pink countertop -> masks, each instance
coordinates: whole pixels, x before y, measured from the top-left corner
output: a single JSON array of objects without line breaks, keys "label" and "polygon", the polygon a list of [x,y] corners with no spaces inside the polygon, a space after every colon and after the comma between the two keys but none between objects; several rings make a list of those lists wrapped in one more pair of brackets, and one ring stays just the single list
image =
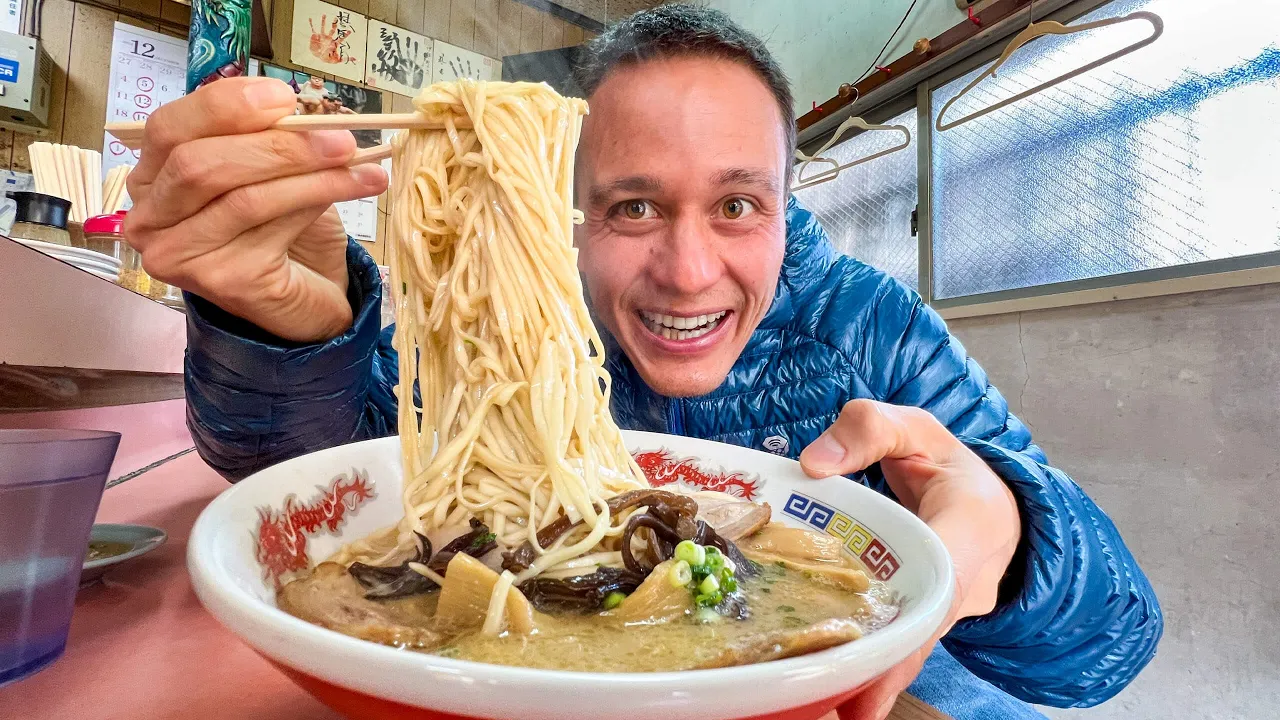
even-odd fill
[{"label": "pink countertop", "polygon": [[228,484],[192,453],[107,491],[97,521],[150,525],[164,529],[170,535],[164,547],[109,572],[103,583],[80,592],[66,654],[47,670],[0,691],[0,718],[16,720],[130,720],[158,718],[264,720],[335,720],[340,717],[307,695],[215,621],[198,603],[184,568],[187,536],[200,510]]}]

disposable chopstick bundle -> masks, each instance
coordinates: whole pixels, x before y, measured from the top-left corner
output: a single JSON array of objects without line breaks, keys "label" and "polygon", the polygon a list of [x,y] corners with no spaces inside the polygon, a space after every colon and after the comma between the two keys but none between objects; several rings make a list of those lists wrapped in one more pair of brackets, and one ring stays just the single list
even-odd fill
[{"label": "disposable chopstick bundle", "polygon": [[69,219],[73,222],[82,223],[88,218],[102,213],[104,204],[100,153],[72,146],[40,142],[31,144],[29,151],[37,191],[70,200],[72,204]]},{"label": "disposable chopstick bundle", "polygon": [[133,166],[124,165],[113,168],[109,171],[106,179],[102,187],[102,193],[103,199],[102,203],[103,213],[110,214],[117,212],[121,209],[127,197],[126,179]]}]

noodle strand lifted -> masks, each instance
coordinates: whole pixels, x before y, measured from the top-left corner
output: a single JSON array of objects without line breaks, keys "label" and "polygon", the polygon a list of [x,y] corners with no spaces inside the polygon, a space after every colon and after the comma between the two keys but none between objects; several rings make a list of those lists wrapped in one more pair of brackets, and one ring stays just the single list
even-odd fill
[{"label": "noodle strand lifted", "polygon": [[[461,81],[430,86],[414,100],[418,111],[445,124],[446,130],[403,131],[396,139],[390,262],[397,299],[394,347],[399,352],[399,426],[405,475],[403,521],[377,539],[351,546],[338,554],[339,561],[368,560],[377,564],[409,554],[416,534],[465,525],[472,516],[487,524],[504,550],[531,543],[539,557],[519,574],[504,572],[494,591],[484,630],[498,633],[509,588],[543,572],[583,566],[582,557],[594,554],[601,564],[621,565],[617,548],[629,511],[611,517],[607,499],[648,484],[627,450],[609,411],[609,384],[599,338],[588,315],[571,240],[575,212],[571,204],[573,161],[586,102],[563,98],[544,84]],[[536,534],[563,514],[582,524],[547,547],[540,547]]]}]

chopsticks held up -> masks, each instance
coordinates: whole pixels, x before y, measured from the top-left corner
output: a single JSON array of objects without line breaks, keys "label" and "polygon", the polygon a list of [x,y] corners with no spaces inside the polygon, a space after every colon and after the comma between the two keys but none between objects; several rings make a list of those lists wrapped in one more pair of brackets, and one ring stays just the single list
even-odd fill
[{"label": "chopsticks held up", "polygon": [[[355,130],[445,129],[444,122],[428,119],[417,112],[396,114],[289,115],[274,124],[272,128],[293,131],[332,130],[336,129]],[[129,149],[137,149],[141,147],[146,122],[126,122],[108,123],[104,129]],[[364,156],[356,155],[363,162],[370,162],[390,156],[390,149],[379,150],[383,155],[379,156],[369,152],[378,148],[366,148]],[[470,128],[469,121],[459,118],[455,123],[456,128]],[[351,164],[358,164],[354,158]]]},{"label": "chopsticks held up", "polygon": [[82,224],[86,219],[103,213],[106,199],[106,189],[102,183],[101,156],[99,152],[66,145],[38,142],[30,144],[29,151],[37,192],[56,196],[72,201],[69,220]]}]

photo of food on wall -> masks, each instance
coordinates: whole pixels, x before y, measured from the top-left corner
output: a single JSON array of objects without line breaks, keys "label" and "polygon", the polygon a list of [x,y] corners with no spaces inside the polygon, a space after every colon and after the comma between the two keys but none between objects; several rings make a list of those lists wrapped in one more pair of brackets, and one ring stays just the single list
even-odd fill
[{"label": "photo of food on wall", "polygon": [[[291,86],[297,94],[297,107],[294,113],[304,115],[327,114],[376,114],[382,112],[382,96],[380,92],[331,80],[267,63],[261,63],[262,75],[282,80]],[[353,131],[359,148],[373,147],[382,141],[378,130]]]}]

